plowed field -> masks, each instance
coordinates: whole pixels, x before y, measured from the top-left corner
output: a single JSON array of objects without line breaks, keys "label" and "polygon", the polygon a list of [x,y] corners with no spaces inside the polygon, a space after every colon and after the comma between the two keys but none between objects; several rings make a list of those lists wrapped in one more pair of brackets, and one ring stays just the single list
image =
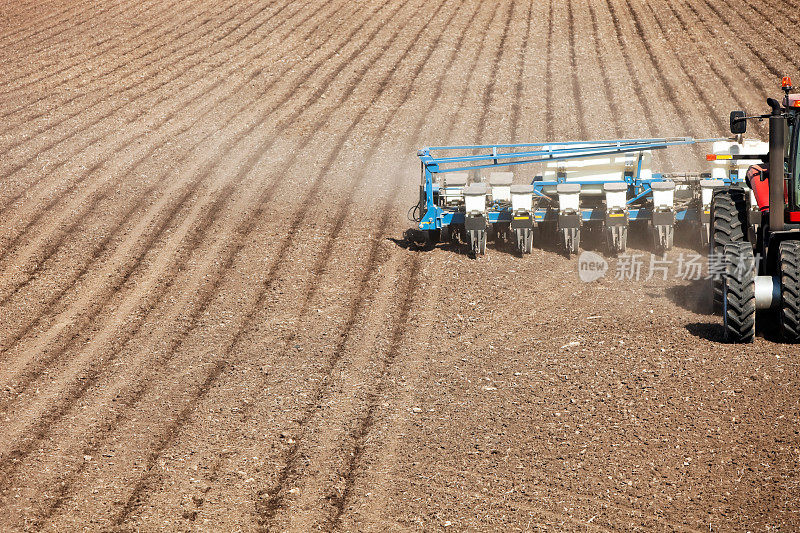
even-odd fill
[{"label": "plowed field", "polygon": [[[0,3],[0,528],[7,530],[539,530],[800,530],[800,353],[767,329],[751,347],[724,345],[719,318],[709,312],[707,281],[614,278],[582,284],[573,260],[546,246],[523,258],[490,243],[487,257],[474,261],[456,246],[420,252],[403,239],[420,180],[416,149],[428,145],[669,136],[725,136],[731,109],[761,110],[782,75],[795,75],[800,44],[798,5],[774,0],[546,0],[541,2],[456,0],[161,0],[5,0]],[[704,147],[659,153],[658,171],[703,170]],[[694,252],[686,239],[669,257]],[[634,243],[634,251],[649,258],[648,246]],[[754,124],[750,136],[765,136],[765,127]]]}]

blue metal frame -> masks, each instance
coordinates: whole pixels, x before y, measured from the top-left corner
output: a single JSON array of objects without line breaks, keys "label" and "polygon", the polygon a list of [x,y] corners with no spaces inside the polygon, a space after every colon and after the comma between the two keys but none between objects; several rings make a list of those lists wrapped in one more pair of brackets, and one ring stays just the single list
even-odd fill
[{"label": "blue metal frame", "polygon": [[[663,180],[662,174],[654,173],[650,179],[641,179],[642,152],[662,149],[673,146],[681,146],[727,140],[723,138],[699,139],[682,137],[677,138],[643,139],[621,139],[617,140],[485,145],[469,145],[442,147],[430,147],[417,151],[423,168],[426,210],[419,224],[421,230],[431,230],[452,224],[464,223],[464,213],[456,209],[439,207],[434,201],[434,195],[438,190],[438,186],[434,181],[434,174],[522,165],[626,153],[639,153],[636,173],[617,182],[627,184],[633,197],[627,201],[629,220],[649,220],[652,211],[648,208],[634,205],[652,194],[651,183]],[[494,206],[487,211],[487,220],[491,223],[511,221],[511,213],[508,207]],[[532,182],[535,197],[549,198],[542,189],[558,185],[559,179],[545,181],[536,179]],[[583,208],[581,213],[583,221],[604,220],[605,211],[601,209]],[[557,213],[548,208],[537,208],[534,212],[535,222],[555,220]],[[691,220],[698,216],[694,209],[685,209],[676,212],[676,220]],[[445,156],[434,156],[433,152],[469,151],[479,153]],[[573,180],[569,182],[583,185],[603,183],[595,181]]]},{"label": "blue metal frame", "polygon": [[[436,227],[446,226],[452,224],[464,224],[465,213],[461,211],[449,210],[443,210],[440,218],[441,224]],[[486,220],[491,223],[504,222],[511,222],[511,210],[507,207],[495,210],[487,210]],[[583,222],[594,221],[604,221],[606,213],[603,208],[583,208],[581,213]],[[649,207],[639,207],[628,210],[628,219],[632,221],[645,221],[651,219],[652,211]],[[537,208],[533,214],[536,222],[555,221],[556,217],[555,209]],[[683,221],[695,220],[699,218],[699,211],[695,208],[687,208],[675,211],[676,220]]]}]

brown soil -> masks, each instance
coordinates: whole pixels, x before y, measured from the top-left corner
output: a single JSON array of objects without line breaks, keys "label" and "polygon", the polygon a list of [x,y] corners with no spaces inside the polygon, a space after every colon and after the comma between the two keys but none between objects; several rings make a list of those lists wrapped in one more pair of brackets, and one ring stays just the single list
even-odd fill
[{"label": "brown soil", "polygon": [[[729,109],[759,110],[781,74],[796,74],[798,16],[791,7],[772,0],[609,0],[522,2],[387,0],[58,1],[45,4],[5,1],[0,16],[0,152],[0,528],[10,530],[526,530],[794,530],[800,528],[799,354],[767,327],[751,347],[723,345],[719,319],[709,313],[705,282],[605,279],[588,285],[577,280],[577,263],[544,246],[525,259],[492,244],[485,259],[471,260],[457,246],[419,252],[403,242],[407,209],[418,193],[417,147],[434,144],[675,135],[723,135]],[[702,148],[659,154],[661,170],[700,170]],[[692,251],[688,240],[670,256]]]}]

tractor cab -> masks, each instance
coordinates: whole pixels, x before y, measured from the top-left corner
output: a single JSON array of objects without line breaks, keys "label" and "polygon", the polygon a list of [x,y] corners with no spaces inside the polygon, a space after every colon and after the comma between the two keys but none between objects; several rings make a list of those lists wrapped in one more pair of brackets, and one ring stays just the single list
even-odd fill
[{"label": "tractor cab", "polygon": [[[748,116],[742,111],[731,112],[731,132],[740,136],[745,133],[747,119],[770,120],[770,148],[768,154],[760,154],[753,157],[762,159],[764,164],[757,167],[757,171],[775,169],[775,162],[781,160],[784,173],[783,187],[777,182],[772,193],[776,199],[781,188],[784,199],[782,213],[783,225],[777,217],[772,217],[772,231],[792,229],[794,224],[800,224],[800,93],[790,93],[797,88],[791,86],[791,79],[787,77],[783,79],[782,85],[785,95],[783,103],[771,98],[767,101],[773,112],[763,115]],[[772,197],[765,193],[763,197],[759,197],[760,183],[748,184],[756,193],[760,209],[768,213]],[[760,176],[765,181],[769,180],[764,176]]]},{"label": "tractor cab", "polygon": [[769,150],[767,154],[740,156],[744,158],[760,158],[763,164],[753,165],[748,173],[748,184],[758,204],[755,212],[749,204],[749,194],[742,188],[731,187],[714,192],[711,208],[710,258],[721,258],[725,266],[725,274],[714,284],[714,300],[722,312],[726,338],[733,342],[752,342],[755,335],[756,312],[760,311],[763,318],[778,317],[784,338],[790,342],[800,342],[800,94],[795,93],[790,78],[782,79],[783,101],[769,98],[770,114],[749,116],[742,111],[732,111],[730,118],[731,132],[739,136],[745,133],[747,119],[769,120]]},{"label": "tractor cab", "polygon": [[788,222],[800,223],[800,93],[796,94],[788,94],[785,103],[785,107],[787,118],[786,140],[785,151],[786,163],[785,167],[788,177],[787,181],[788,203]]}]

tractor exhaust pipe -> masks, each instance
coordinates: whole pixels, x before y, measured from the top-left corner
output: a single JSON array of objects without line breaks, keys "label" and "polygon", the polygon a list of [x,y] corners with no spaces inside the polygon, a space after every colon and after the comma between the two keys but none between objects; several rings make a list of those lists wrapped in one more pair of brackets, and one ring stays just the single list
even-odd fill
[{"label": "tractor exhaust pipe", "polygon": [[771,98],[767,100],[772,109],[772,113],[769,119],[769,168],[770,172],[769,187],[769,226],[771,231],[780,231],[784,229],[784,169],[785,147],[785,119],[782,115],[782,111],[780,103]]}]

